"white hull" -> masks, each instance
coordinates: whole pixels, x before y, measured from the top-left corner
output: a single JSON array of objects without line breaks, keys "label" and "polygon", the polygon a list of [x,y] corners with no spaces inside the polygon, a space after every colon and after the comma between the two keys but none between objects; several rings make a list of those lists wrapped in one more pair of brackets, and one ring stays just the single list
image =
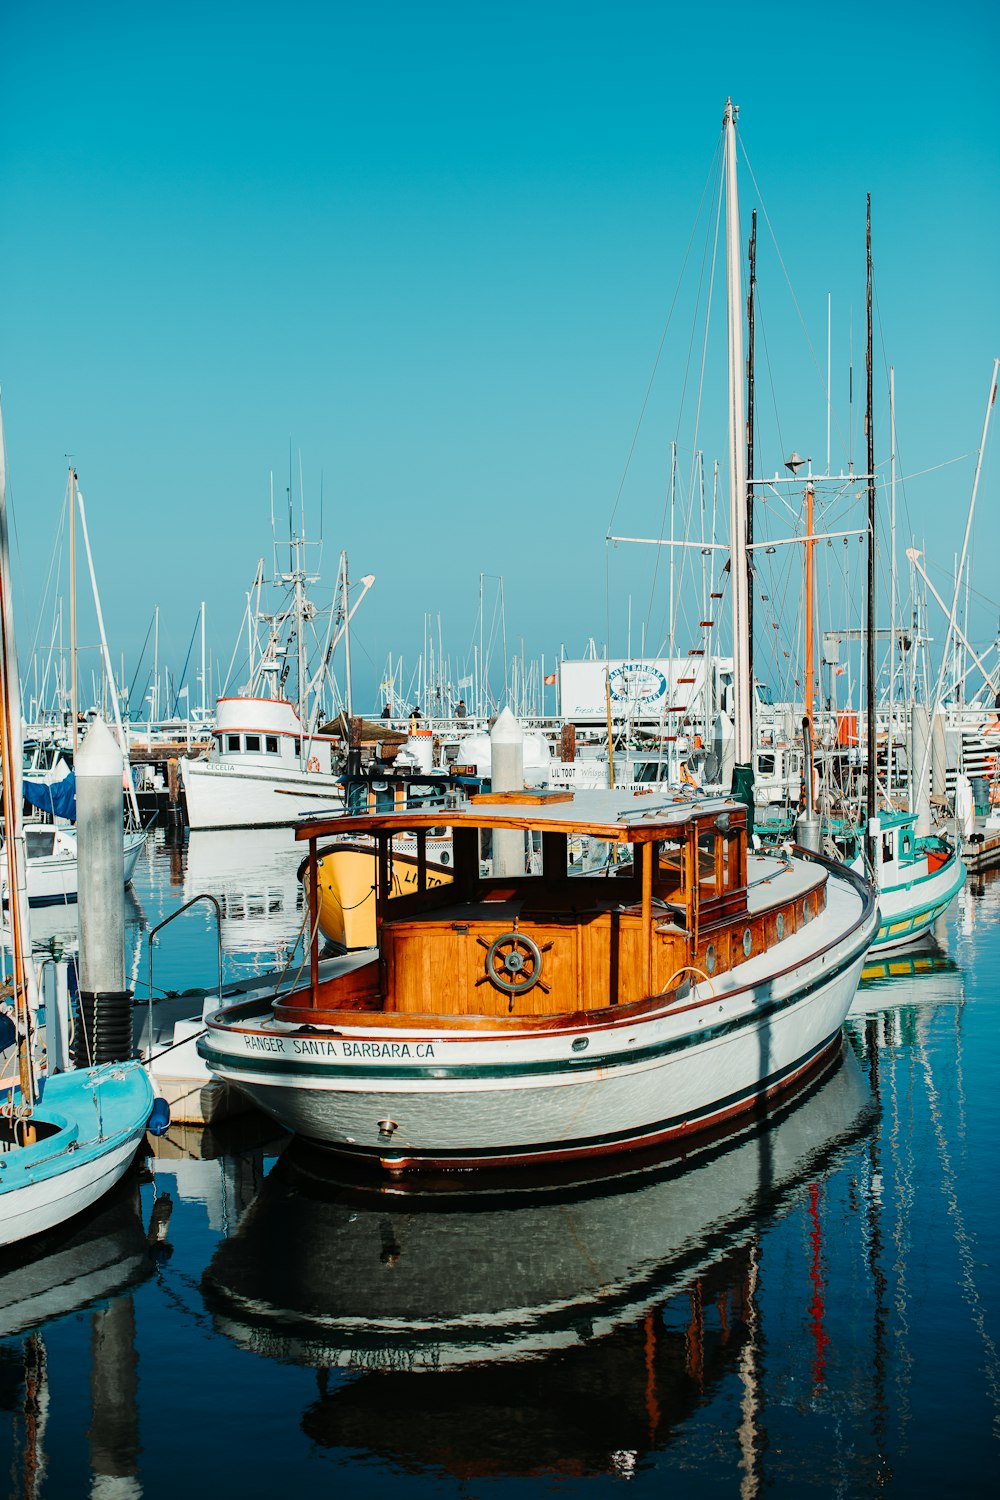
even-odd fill
[{"label": "white hull", "polygon": [[[31,907],[74,903],[79,899],[78,864],[75,832],[60,828],[56,852],[39,856],[29,854],[26,864],[28,900]],[[125,833],[124,848],[124,884],[128,885],[133,876],[137,862],[146,842],[146,832]],[[7,906],[7,864],[5,851],[0,850],[0,875],[3,885],[3,905]]]},{"label": "white hull", "polygon": [[292,1132],[391,1169],[418,1166],[491,1166],[564,1160],[660,1143],[721,1125],[790,1084],[834,1042],[850,1007],[878,915],[853,884],[831,878],[828,907],[822,916],[780,944],[780,968],[772,948],[695,987],[684,1001],[641,1016],[553,1030],[500,1034],[367,1025],[310,1028],[305,1035],[270,1018],[253,1001],[214,1024],[198,1047],[216,1075],[236,1084]]},{"label": "white hull", "polygon": [[179,762],[189,826],[194,830],[292,826],[304,815],[337,813],[342,806],[342,790],[337,776],[288,768],[279,770],[268,766],[241,765],[233,761],[198,761],[184,758]]},{"label": "white hull", "polygon": [[[45,1081],[34,1115],[42,1132],[36,1142],[8,1147],[0,1154],[0,1246],[16,1243],[61,1225],[95,1203],[121,1179],[134,1158],[148,1122],[153,1096],[148,1078],[136,1063],[123,1063],[54,1075]],[[14,1094],[13,1103],[17,1109],[19,1096]]]},{"label": "white hull", "polygon": [[[514,1189],[449,1193],[380,1179],[373,1190],[348,1172],[346,1190],[331,1192],[329,1166],[291,1148],[265,1180],[231,1237],[218,1245],[202,1284],[217,1326],[242,1347],[283,1360],[329,1368],[430,1370],[518,1362],[581,1347],[622,1327],[631,1327],[747,1240],[763,1201],[772,1216],[843,1147],[872,1123],[871,1091],[855,1057],[848,1049],[827,1077],[767,1129],[751,1126],[686,1157],[684,1172],[649,1157],[621,1176],[570,1177],[568,1193]],[[387,1276],[385,1223],[399,1247]],[[275,1243],[295,1244],[294,1262],[271,1253]],[[512,1231],[521,1253],[510,1253]]]},{"label": "white hull", "polygon": [[73,1166],[57,1176],[31,1183],[3,1200],[3,1215],[0,1221],[0,1245],[15,1243],[58,1226],[94,1204],[119,1181],[132,1162],[145,1129],[144,1121],[143,1128],[114,1150]]},{"label": "white hull", "polygon": [[966,872],[962,860],[952,860],[932,874],[925,875],[907,883],[887,884],[879,890],[880,926],[871,950],[877,954],[892,952],[923,941],[931,935],[935,923],[944,912],[964,883]]}]

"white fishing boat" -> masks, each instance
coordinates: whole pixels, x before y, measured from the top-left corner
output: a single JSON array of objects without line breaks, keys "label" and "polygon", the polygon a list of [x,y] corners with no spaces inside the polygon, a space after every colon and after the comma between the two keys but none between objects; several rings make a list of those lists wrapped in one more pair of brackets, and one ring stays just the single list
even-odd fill
[{"label": "white fishing boat", "polygon": [[[350,603],[346,555],[342,553],[336,602],[330,607],[326,640],[316,643],[320,663],[310,675],[307,636],[318,614],[307,594],[307,585],[317,579],[305,566],[306,538],[294,536],[288,541],[290,568],[275,581],[288,592],[288,602],[274,614],[257,614],[257,624],[267,626],[266,643],[251,665],[250,679],[242,693],[218,699],[211,748],[206,755],[181,757],[179,764],[187,821],[192,829],[293,826],[301,816],[341,806],[342,798],[334,752],[338,739],[320,729],[321,711],[333,650],[341,639],[348,640],[349,621],[375,579],[369,575],[362,579],[357,598]],[[297,687],[296,701],[286,698],[285,685],[294,664]],[[347,705],[350,712],[350,664],[347,658]],[[263,583],[263,564],[258,566],[257,594]]]},{"label": "white fishing boat", "polygon": [[206,757],[184,757],[179,760],[187,822],[193,830],[257,828],[289,826],[320,808],[336,808],[342,804],[342,793],[332,755],[334,738],[319,733],[307,734],[295,706],[288,701],[247,695],[218,700],[212,748]]}]

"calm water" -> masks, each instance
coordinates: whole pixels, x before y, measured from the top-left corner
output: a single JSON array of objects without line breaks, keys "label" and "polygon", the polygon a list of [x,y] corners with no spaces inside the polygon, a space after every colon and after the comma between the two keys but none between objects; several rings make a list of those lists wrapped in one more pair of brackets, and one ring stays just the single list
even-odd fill
[{"label": "calm water", "polygon": [[[308,1487],[321,1494],[407,1497],[618,1493],[626,1482],[636,1495],[975,1495],[992,1491],[1000,1452],[1000,1191],[1000,883],[967,890],[941,927],[940,953],[865,984],[847,1028],[843,1061],[775,1122],[673,1166],[650,1164],[630,1176],[553,1191],[423,1200],[336,1181],[331,1168],[249,1115],[222,1133],[172,1129],[142,1172],[70,1237],[56,1238],[30,1259],[0,1261],[0,1468],[11,1496],[193,1496],[216,1490],[268,1498]],[[226,978],[291,956],[302,920],[294,846],[286,835],[195,835],[186,849],[155,838],[137,872],[128,943],[136,993],[146,992],[147,929],[203,889],[223,899]],[[164,931],[154,964],[156,993],[213,981],[217,950],[213,916],[201,905]],[[71,943],[72,921],[49,916],[49,941]]]}]

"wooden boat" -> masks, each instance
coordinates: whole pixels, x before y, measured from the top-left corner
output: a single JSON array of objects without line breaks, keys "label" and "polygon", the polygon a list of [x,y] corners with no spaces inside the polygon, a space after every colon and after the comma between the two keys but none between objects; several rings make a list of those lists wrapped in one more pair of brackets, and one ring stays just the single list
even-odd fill
[{"label": "wooden boat", "polygon": [[[288,1130],[388,1170],[504,1167],[561,1162],[675,1141],[722,1125],[789,1089],[838,1040],[878,918],[874,892],[855,874],[817,855],[749,854],[746,805],[725,798],[694,798],[664,789],[659,794],[542,792],[480,793],[455,806],[306,823],[296,835],[309,843],[311,926],[317,930],[317,846],[335,832],[365,835],[377,845],[377,951],[320,964],[314,938],[308,983],[267,1003],[255,998],[211,1013],[198,1049],[215,1075],[237,1085]],[[568,843],[579,836],[632,847],[632,860],[595,875],[569,874]],[[391,841],[407,828],[415,832],[418,849],[417,890],[391,898]],[[426,831],[443,823],[452,830],[453,883],[432,888],[427,880]]]},{"label": "wooden boat", "polygon": [[[295,836],[308,842],[311,951],[308,982],[262,1005],[257,998],[209,1014],[198,1050],[216,1076],[233,1082],[293,1133],[390,1171],[541,1166],[670,1144],[721,1127],[789,1090],[837,1043],[878,919],[875,891],[851,870],[805,851],[750,854],[747,805],[752,805],[746,479],[734,108],[728,100],[725,115],[731,460],[730,513],[733,608],[734,785],[744,800],[704,796],[691,789],[481,792],[426,809],[386,810],[306,823]],[[376,951],[335,960],[321,978],[318,937],[318,844],[336,834],[362,835],[376,843]],[[391,898],[392,841],[409,830],[417,835],[417,889]],[[570,872],[571,840],[631,847],[632,858],[591,873]],[[432,889],[427,876],[427,832],[441,825],[452,830],[453,882]]]}]

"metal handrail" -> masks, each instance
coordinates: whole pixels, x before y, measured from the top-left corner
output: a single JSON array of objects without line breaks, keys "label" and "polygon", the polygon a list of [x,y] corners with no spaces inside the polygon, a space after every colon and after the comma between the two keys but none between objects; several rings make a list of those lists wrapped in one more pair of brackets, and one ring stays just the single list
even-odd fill
[{"label": "metal handrail", "polygon": [[219,1003],[221,1008],[223,1001],[222,938],[221,928],[222,916],[221,904],[216,897],[208,893],[203,893],[192,898],[149,931],[147,940],[148,945],[148,1050],[151,1058],[153,1046],[153,940],[160,931],[191,907],[201,901],[209,901],[215,909],[217,926],[218,982]]}]

